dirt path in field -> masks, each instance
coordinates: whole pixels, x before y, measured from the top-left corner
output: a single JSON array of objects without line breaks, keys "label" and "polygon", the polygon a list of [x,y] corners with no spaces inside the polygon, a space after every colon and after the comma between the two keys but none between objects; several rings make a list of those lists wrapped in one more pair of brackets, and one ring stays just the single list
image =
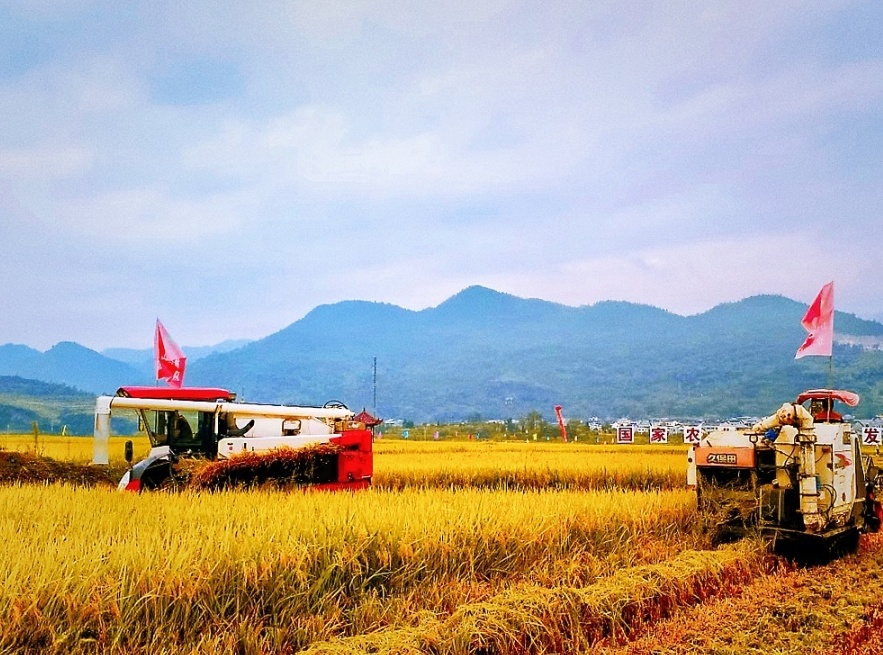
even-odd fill
[{"label": "dirt path in field", "polygon": [[799,654],[838,655],[883,653],[883,534],[862,536],[859,553],[822,566],[804,569],[788,568],[761,576],[743,587],[739,593],[707,600],[701,604],[679,611],[668,619],[656,622],[624,645],[599,644],[590,652],[608,655],[671,655],[692,653],[723,654]]}]

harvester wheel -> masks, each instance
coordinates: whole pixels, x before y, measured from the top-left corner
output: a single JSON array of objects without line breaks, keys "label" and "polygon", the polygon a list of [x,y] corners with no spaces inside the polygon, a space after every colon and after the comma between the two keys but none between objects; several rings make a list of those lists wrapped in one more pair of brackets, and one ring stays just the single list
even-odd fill
[{"label": "harvester wheel", "polygon": [[163,462],[160,464],[151,466],[144,471],[141,475],[141,480],[142,488],[146,490],[154,490],[166,488],[168,481],[173,478],[173,473],[172,464],[168,462]]}]

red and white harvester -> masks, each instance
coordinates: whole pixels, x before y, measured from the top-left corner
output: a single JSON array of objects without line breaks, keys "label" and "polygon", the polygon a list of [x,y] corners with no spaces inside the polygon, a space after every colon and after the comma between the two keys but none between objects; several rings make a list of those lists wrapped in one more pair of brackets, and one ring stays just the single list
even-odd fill
[{"label": "red and white harvester", "polygon": [[332,401],[321,407],[294,406],[235,402],[235,394],[225,389],[194,387],[186,388],[127,386],[120,388],[115,396],[101,396],[96,399],[93,464],[107,464],[112,415],[121,409],[136,413],[139,427],[147,433],[152,448],[146,458],[132,465],[131,444],[127,444],[127,460],[131,465],[119,484],[120,489],[136,491],[161,487],[174,477],[179,459],[189,457],[224,460],[243,453],[262,454],[281,449],[301,449],[322,444],[332,445],[312,463],[306,483],[324,489],[359,489],[369,487],[373,472],[372,434],[363,423],[354,420],[354,413],[342,404]]}]

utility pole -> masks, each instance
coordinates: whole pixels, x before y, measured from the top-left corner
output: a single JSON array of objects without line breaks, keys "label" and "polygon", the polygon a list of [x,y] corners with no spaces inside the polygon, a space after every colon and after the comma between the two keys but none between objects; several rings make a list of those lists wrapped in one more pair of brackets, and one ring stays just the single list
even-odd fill
[{"label": "utility pole", "polygon": [[373,359],[373,413],[376,418],[377,415],[377,359],[376,355]]}]

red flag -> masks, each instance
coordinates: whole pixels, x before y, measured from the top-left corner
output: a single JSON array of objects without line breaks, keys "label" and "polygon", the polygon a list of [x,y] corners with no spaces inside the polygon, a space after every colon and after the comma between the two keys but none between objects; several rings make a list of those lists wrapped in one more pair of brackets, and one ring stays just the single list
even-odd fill
[{"label": "red flag", "polygon": [[171,387],[180,388],[183,384],[186,362],[186,358],[183,352],[171,337],[161,322],[157,318],[155,336],[155,366],[157,380],[165,379]]},{"label": "red flag", "polygon": [[563,442],[567,443],[567,435],[565,422],[562,413],[562,406],[556,404],[555,409],[557,418],[563,441]]},{"label": "red flag", "polygon": [[821,356],[832,356],[833,342],[833,322],[834,316],[833,281],[823,287],[801,321],[803,326],[809,334],[804,342],[797,351],[795,359],[810,355]]}]

